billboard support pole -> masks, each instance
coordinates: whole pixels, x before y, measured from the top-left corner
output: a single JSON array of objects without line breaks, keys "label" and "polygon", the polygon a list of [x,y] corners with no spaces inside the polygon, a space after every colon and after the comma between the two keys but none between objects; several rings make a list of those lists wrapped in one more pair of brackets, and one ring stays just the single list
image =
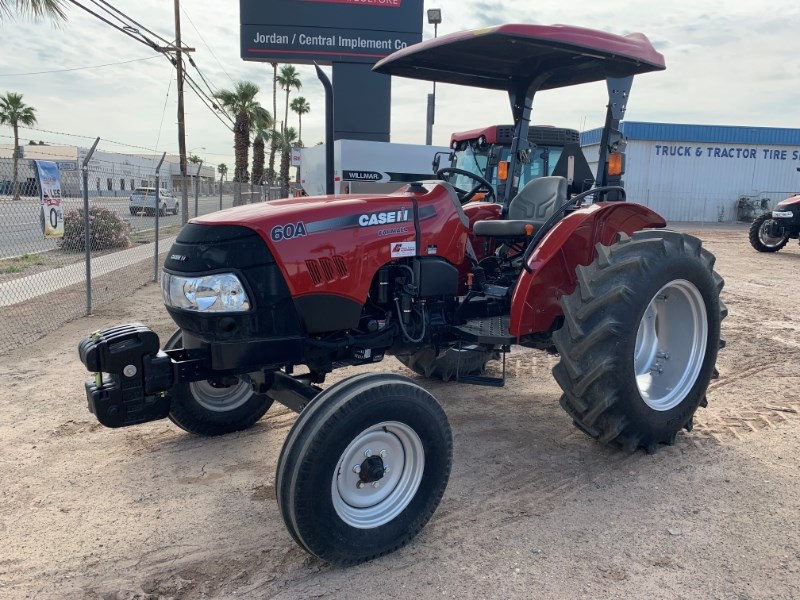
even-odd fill
[{"label": "billboard support pole", "polygon": [[330,80],[328,77],[315,62],[315,67],[318,79],[320,80],[325,90],[325,154],[326,168],[325,170],[326,194],[331,196],[334,192],[334,121],[333,117],[334,111],[334,101],[333,88]]}]

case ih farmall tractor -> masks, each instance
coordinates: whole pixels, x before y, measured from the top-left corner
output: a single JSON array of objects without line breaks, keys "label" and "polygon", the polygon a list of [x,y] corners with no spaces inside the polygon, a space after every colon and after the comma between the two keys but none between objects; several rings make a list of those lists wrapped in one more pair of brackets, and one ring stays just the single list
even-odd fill
[{"label": "case ih farmall tractor", "polygon": [[749,230],[749,240],[753,248],[760,252],[776,252],[784,248],[790,239],[800,239],[800,193],[789,197],[779,202],[772,211],[762,214],[755,219]]},{"label": "case ih farmall tractor", "polygon": [[[508,92],[515,124],[508,164],[509,182],[501,196],[484,178],[473,174],[469,190],[442,180],[466,171],[442,168],[439,180],[415,182],[387,196],[358,195],[301,198],[240,207],[193,219],[184,227],[166,259],[162,284],[165,306],[179,328],[161,349],[157,334],[137,322],[100,331],[79,343],[80,359],[96,377],[86,385],[89,407],[103,425],[121,427],[167,417],[187,432],[213,436],[251,427],[275,400],[299,412],[277,462],[276,494],[282,516],[294,540],[309,552],[332,563],[353,564],[393,551],[411,540],[431,517],[443,495],[451,469],[452,439],[446,415],[435,399],[415,379],[371,371],[320,388],[327,374],[339,366],[375,364],[390,354],[421,375],[477,384],[502,385],[503,378],[484,375],[486,362],[503,357],[513,344],[559,353],[554,375],[563,392],[561,404],[575,425],[595,439],[631,452],[673,443],[680,429],[691,430],[694,411],[703,403],[720,344],[722,278],[713,271],[714,257],[693,237],[665,229],[665,220],[645,206],[625,201],[620,179],[624,141],[618,130],[634,75],[664,69],[663,58],[642,34],[620,36],[569,26],[506,25],[445,36],[403,49],[376,64],[376,72]],[[607,81],[609,99],[595,188],[572,195],[564,177],[541,177],[516,190],[519,171],[532,154],[527,133],[535,93],[595,81]],[[487,201],[469,202],[479,192]]]}]

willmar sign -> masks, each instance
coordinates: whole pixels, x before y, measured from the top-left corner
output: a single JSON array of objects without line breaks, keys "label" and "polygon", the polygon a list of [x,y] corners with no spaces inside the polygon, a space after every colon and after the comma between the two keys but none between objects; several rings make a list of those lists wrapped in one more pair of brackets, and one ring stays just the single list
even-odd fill
[{"label": "willmar sign", "polygon": [[354,62],[371,64],[399,49],[421,41],[423,0],[272,0],[267,3],[260,0],[240,0],[240,29],[241,57],[245,60],[329,64],[333,62]]}]

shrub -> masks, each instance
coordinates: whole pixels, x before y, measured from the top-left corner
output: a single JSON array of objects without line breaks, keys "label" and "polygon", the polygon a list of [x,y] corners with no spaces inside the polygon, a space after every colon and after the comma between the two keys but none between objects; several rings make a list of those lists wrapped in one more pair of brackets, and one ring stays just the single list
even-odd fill
[{"label": "shrub", "polygon": [[[130,243],[128,235],[129,225],[122,220],[117,213],[101,207],[90,207],[89,212],[91,250],[102,250],[127,247]],[[64,236],[61,242],[61,248],[66,250],[85,251],[84,213],[83,208],[69,210],[64,217]]]}]

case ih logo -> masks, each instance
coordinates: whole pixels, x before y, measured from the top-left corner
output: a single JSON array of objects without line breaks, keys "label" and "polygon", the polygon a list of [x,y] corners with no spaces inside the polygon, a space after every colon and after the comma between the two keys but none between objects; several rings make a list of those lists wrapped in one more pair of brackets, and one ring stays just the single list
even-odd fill
[{"label": "case ih logo", "polygon": [[369,6],[400,7],[402,3],[402,0],[299,0],[306,2],[332,3],[347,4],[351,4]]}]

